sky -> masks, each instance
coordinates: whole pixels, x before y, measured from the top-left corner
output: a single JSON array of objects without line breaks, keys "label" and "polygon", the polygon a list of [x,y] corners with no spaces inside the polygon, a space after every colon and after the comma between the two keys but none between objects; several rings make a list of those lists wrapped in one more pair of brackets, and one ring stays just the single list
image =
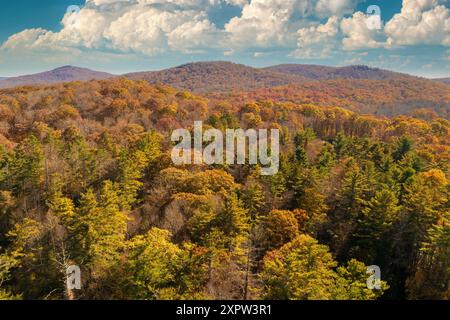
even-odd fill
[{"label": "sky", "polygon": [[[337,66],[361,64],[433,78],[450,77],[450,0],[86,0],[15,0],[2,2],[0,13],[0,76],[13,76],[44,71],[64,65],[72,65],[119,74],[137,71],[157,70],[197,61],[224,60],[259,67],[285,63],[315,64]],[[379,24],[375,15],[366,12],[371,5],[379,6],[381,17]]]}]

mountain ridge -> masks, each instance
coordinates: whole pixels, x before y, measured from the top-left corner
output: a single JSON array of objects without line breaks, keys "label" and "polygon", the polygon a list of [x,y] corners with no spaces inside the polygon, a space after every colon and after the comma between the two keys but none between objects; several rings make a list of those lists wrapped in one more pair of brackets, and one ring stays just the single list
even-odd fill
[{"label": "mountain ridge", "polygon": [[448,78],[442,78],[432,79],[435,81],[443,83],[448,84],[450,85],[450,77],[446,77]]},{"label": "mountain ridge", "polygon": [[365,65],[353,65],[338,67],[316,65],[294,64],[282,64],[263,68],[266,70],[289,74],[300,74],[309,79],[316,80],[347,79],[385,80],[387,79],[416,78],[421,78],[415,76],[383,69],[370,67]]},{"label": "mountain ridge", "polygon": [[305,81],[308,80],[300,75],[292,75],[270,71],[225,61],[210,61],[204,62],[188,63],[172,68],[156,71],[129,73],[121,76],[134,80],[145,80],[153,84],[162,83],[170,85],[180,89],[184,89],[196,92],[202,92],[229,91],[244,89],[249,90],[265,87],[272,87]]},{"label": "mountain ridge", "polygon": [[0,88],[8,88],[18,86],[50,84],[61,82],[96,80],[102,80],[118,76],[134,80],[145,80],[153,84],[161,83],[196,92],[203,92],[247,90],[303,83],[314,80],[333,80],[337,79],[366,80],[400,80],[417,79],[435,81],[450,84],[450,78],[434,79],[429,79],[411,75],[363,65],[353,65],[338,67],[302,64],[283,64],[260,68],[224,61],[204,61],[183,64],[175,67],[154,71],[144,71],[115,75],[90,69],[67,65],[39,73],[12,77],[0,77]]},{"label": "mountain ridge", "polygon": [[63,66],[55,69],[38,73],[8,78],[4,79],[0,79],[0,88],[9,88],[19,86],[50,84],[62,82],[97,80],[104,80],[115,76],[112,74],[74,66]]}]

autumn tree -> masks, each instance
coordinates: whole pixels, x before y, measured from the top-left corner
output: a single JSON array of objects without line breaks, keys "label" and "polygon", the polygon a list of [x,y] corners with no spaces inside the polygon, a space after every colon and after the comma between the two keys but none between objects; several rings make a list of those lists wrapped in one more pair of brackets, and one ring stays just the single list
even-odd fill
[{"label": "autumn tree", "polygon": [[[351,261],[346,268],[341,266],[336,272],[337,263],[333,258],[327,246],[319,244],[314,238],[306,235],[301,235],[278,250],[268,253],[264,260],[263,270],[260,274],[264,284],[267,299],[295,300],[360,299],[374,299],[381,295],[383,291],[375,293],[365,288],[367,277],[363,277],[367,270],[364,265],[356,261]],[[386,284],[382,285],[386,290]]]}]

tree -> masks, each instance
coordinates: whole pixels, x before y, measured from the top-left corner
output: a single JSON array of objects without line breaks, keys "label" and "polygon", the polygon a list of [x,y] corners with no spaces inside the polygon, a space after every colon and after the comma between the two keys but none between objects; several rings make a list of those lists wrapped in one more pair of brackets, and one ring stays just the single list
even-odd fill
[{"label": "tree", "polygon": [[299,223],[293,211],[279,210],[272,210],[264,220],[264,225],[263,229],[265,233],[267,244],[267,249],[272,250],[280,247],[296,238],[299,234]]},{"label": "tree", "polygon": [[316,240],[309,236],[305,235],[300,235],[296,239],[280,248],[267,254],[263,262],[263,269],[261,276],[266,294],[265,298],[269,299],[286,300],[331,299],[335,275],[333,271],[337,264],[333,259],[327,247],[319,244]]},{"label": "tree", "polygon": [[332,143],[337,157],[339,159],[343,157],[345,153],[349,143],[348,139],[343,132],[339,132],[336,136]]},{"label": "tree", "polygon": [[307,169],[297,168],[295,176],[293,178],[292,189],[294,194],[293,201],[293,209],[302,209],[308,213],[307,225],[305,227],[307,231],[313,234],[319,231],[321,225],[325,222],[327,209],[326,198],[324,194],[321,191],[319,184],[319,174],[315,168]]},{"label": "tree", "polygon": [[123,150],[120,155],[119,162],[120,171],[119,178],[119,192],[122,199],[121,206],[122,210],[130,210],[132,205],[136,204],[137,202],[138,191],[142,188],[143,184],[140,180],[141,180],[148,169],[161,154],[159,138],[156,132],[152,132],[146,133],[142,138],[138,140],[135,146],[129,150]]},{"label": "tree", "polygon": [[247,235],[250,230],[248,211],[243,208],[241,203],[235,194],[233,194],[226,197],[224,203],[222,210],[218,213],[214,223],[216,227],[224,233],[229,239],[229,243],[230,247],[239,237]]},{"label": "tree", "polygon": [[376,262],[381,265],[379,261],[384,261],[383,257],[388,256],[387,250],[392,246],[392,236],[390,233],[393,223],[400,218],[398,215],[401,208],[398,205],[398,201],[394,192],[384,189],[377,192],[374,197],[368,202],[367,206],[363,211],[363,215],[359,218],[357,226],[351,241],[352,249],[351,248],[352,255],[370,264]]},{"label": "tree", "polygon": [[408,280],[406,284],[409,299],[419,299],[448,300],[450,297],[450,249],[449,245],[450,241],[450,218],[448,213],[441,221],[436,224],[430,229],[426,240],[422,245],[416,269],[414,273]]},{"label": "tree", "polygon": [[306,153],[306,149],[308,145],[311,140],[315,139],[315,135],[314,131],[310,128],[308,128],[302,132],[297,132],[294,138],[295,152],[295,158],[297,162],[301,165],[306,166],[308,166],[309,162],[309,160]]},{"label": "tree", "polygon": [[67,166],[63,176],[66,181],[66,189],[70,192],[78,196],[86,188],[99,179],[98,172],[99,163],[102,159],[101,154],[96,152],[90,148],[87,141],[78,128],[74,126],[70,126],[62,133],[62,144],[60,147],[60,153]]},{"label": "tree", "polygon": [[41,185],[43,181],[44,165],[44,158],[42,146],[38,139],[33,136],[31,136],[20,143],[12,157],[9,168],[10,175],[9,176],[9,184],[16,195],[21,194],[33,194],[34,191],[38,190],[42,190]]},{"label": "tree", "polygon": [[349,241],[357,226],[357,221],[361,217],[368,202],[372,197],[377,187],[376,174],[372,166],[368,165],[366,171],[358,165],[353,158],[346,166],[342,184],[338,190],[330,219],[331,226],[328,229],[331,236],[330,245],[336,253],[338,257],[348,258],[348,252],[350,244]]},{"label": "tree", "polygon": [[135,236],[127,245],[127,259],[124,267],[126,276],[122,283],[127,295],[127,299],[148,299],[152,300],[169,299],[180,299],[199,298],[203,295],[201,291],[206,280],[203,275],[205,274],[205,268],[202,251],[193,246],[182,248],[170,242],[170,232],[154,228],[144,236]]},{"label": "tree", "polygon": [[13,268],[18,267],[19,261],[13,257],[12,257],[5,253],[0,254],[0,300],[12,300],[19,299],[21,296],[16,296],[11,293],[9,289],[6,285],[11,278],[10,272]]},{"label": "tree", "polygon": [[333,299],[340,300],[374,300],[382,296],[385,291],[389,289],[386,281],[380,281],[380,289],[369,289],[367,285],[368,274],[366,265],[365,264],[354,259],[349,260],[345,266],[341,266],[337,268],[337,277],[335,291],[333,294]]},{"label": "tree", "polygon": [[2,283],[0,283],[0,294],[4,295],[8,298],[13,298],[18,297],[12,293],[23,292],[25,298],[32,298],[42,294],[42,289],[41,284],[47,280],[40,277],[42,274],[40,268],[42,262],[45,261],[43,250],[44,250],[42,241],[44,233],[43,225],[37,221],[29,218],[25,218],[21,221],[16,223],[6,235],[10,243],[6,251],[0,255],[0,282],[10,281],[15,284],[11,293],[1,290]]},{"label": "tree", "polygon": [[84,222],[87,226],[88,251],[93,263],[97,268],[104,265],[106,266],[117,259],[121,250],[125,244],[125,237],[127,229],[127,223],[128,219],[127,215],[120,210],[120,198],[112,182],[106,181],[103,185],[99,199],[99,206],[96,208],[92,194],[88,194],[81,203],[80,209],[84,214]]},{"label": "tree", "polygon": [[265,195],[262,186],[256,181],[251,181],[248,185],[247,184],[241,192],[241,198],[245,208],[248,210],[252,219],[258,218],[257,217],[262,214],[261,211],[265,204]]},{"label": "tree", "polygon": [[99,199],[91,188],[81,196],[79,207],[75,208],[71,199],[63,197],[59,191],[51,199],[49,205],[68,232],[69,248],[69,254],[79,265],[83,265],[88,269],[101,271],[111,265],[119,256],[125,244],[128,216],[120,210],[120,199],[113,183],[109,181],[104,181]]},{"label": "tree", "polygon": [[291,242],[278,249],[267,254],[263,262],[263,269],[260,275],[264,284],[267,299],[311,300],[344,299],[374,299],[380,296],[387,288],[386,283],[382,283],[382,290],[374,292],[365,288],[367,277],[363,277],[367,270],[363,264],[354,260],[350,261],[346,267],[339,267],[336,272],[337,263],[333,259],[328,247],[320,244],[310,236],[300,235]]},{"label": "tree", "polygon": [[412,150],[413,142],[407,137],[401,137],[397,143],[397,145],[395,151],[393,152],[393,156],[394,160],[399,161],[409,152]]}]

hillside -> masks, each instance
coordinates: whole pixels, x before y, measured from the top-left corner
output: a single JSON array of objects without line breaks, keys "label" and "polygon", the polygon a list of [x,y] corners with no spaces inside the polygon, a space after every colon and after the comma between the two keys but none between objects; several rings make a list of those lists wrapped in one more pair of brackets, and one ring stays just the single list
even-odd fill
[{"label": "hillside", "polygon": [[250,90],[265,87],[272,87],[305,81],[306,80],[303,76],[286,74],[260,69],[253,68],[248,66],[226,62],[203,62],[186,64],[181,66],[161,71],[133,73],[124,75],[127,78],[135,80],[145,80],[153,84],[162,83],[178,88],[184,89],[196,92],[219,92],[238,90]]},{"label": "hillside", "polygon": [[[106,80],[24,87],[0,90],[0,278],[0,300],[5,299],[147,300],[160,299],[270,300],[331,299],[349,300],[400,299],[448,299],[450,279],[448,274],[450,218],[448,209],[450,156],[450,122],[440,118],[425,120],[405,116],[389,118],[364,115],[341,108],[290,102],[256,101],[250,96],[225,96],[220,100],[161,85],[155,86],[143,81],[114,78]],[[215,164],[174,164],[172,136],[174,129],[190,128],[200,120],[224,133],[227,128],[280,129],[280,147],[269,150],[280,161],[278,174],[263,177],[257,165],[223,165],[223,154]],[[84,281],[80,290],[66,289],[62,266],[69,261],[81,269]],[[344,79],[311,83],[311,97],[317,100],[339,98],[330,88]],[[373,264],[384,270],[380,290],[367,290],[367,268]],[[368,82],[376,93],[391,87],[390,82],[370,80],[346,80],[350,91],[359,82]],[[296,91],[284,91],[286,100],[296,98]],[[287,89],[275,88],[267,92],[274,97]]]},{"label": "hillside", "polygon": [[280,65],[264,68],[264,70],[268,71],[302,76],[314,80],[346,79],[358,79],[379,80],[408,79],[417,78],[412,76],[381,69],[368,67],[369,66],[360,65],[341,67],[333,67],[314,65],[290,64],[283,64],[285,65]]},{"label": "hillside", "polygon": [[313,80],[330,80],[335,79],[364,80],[420,80],[428,81],[417,77],[381,69],[364,66],[331,67],[315,65],[290,64],[261,68],[255,68],[229,62],[215,61],[217,62],[201,62],[182,65],[178,67],[152,72],[143,72],[126,74],[125,77],[135,80],[146,80],[153,84],[162,83],[179,88],[201,93],[210,92],[223,92],[249,90],[261,88],[268,88],[290,84],[304,83]]},{"label": "hillside", "polygon": [[338,68],[312,65],[282,65],[259,69],[227,62],[202,62],[188,64],[173,68],[156,72],[148,72],[128,74],[124,77],[136,80],[145,80],[153,84],[162,83],[178,88],[200,93],[206,93],[210,96],[225,97],[232,93],[238,100],[240,96],[250,97],[256,99],[272,99],[276,101],[292,101],[298,103],[311,103],[327,106],[339,106],[365,113],[392,116],[403,114],[413,114],[419,109],[429,109],[441,116],[449,118],[450,102],[450,86],[430,80],[413,76],[365,66],[351,66]]},{"label": "hillside", "polygon": [[11,87],[44,84],[50,84],[54,83],[76,81],[99,80],[106,79],[112,77],[113,75],[108,73],[95,71],[89,69],[70,66],[64,66],[53,70],[35,74],[21,76],[4,79],[0,79],[0,88],[7,88]]},{"label": "hillside", "polygon": [[433,79],[436,81],[448,84],[450,85],[450,78],[442,78],[438,79]]},{"label": "hillside", "polygon": [[384,116],[411,115],[418,113],[427,113],[427,118],[431,118],[437,115],[450,119],[450,86],[432,81],[416,78],[406,80],[402,79],[390,80],[356,80],[344,79],[311,81],[285,86],[270,88],[265,88],[249,91],[235,92],[231,94],[227,93],[217,93],[213,95],[216,99],[231,99],[242,102],[246,99],[252,99],[257,101],[268,100],[279,102],[290,102],[304,104],[315,104],[328,107],[337,106],[362,113]]},{"label": "hillside", "polygon": [[[137,80],[144,80],[152,84],[163,84],[220,99],[227,98],[230,94],[238,101],[244,97],[258,100],[265,99],[276,101],[287,101],[304,104],[311,103],[323,106],[337,106],[364,113],[387,116],[423,114],[425,108],[428,119],[436,115],[450,119],[450,86],[445,83],[365,66],[351,66],[339,68],[313,65],[281,65],[259,69],[239,64],[217,61],[219,62],[203,62],[186,64],[181,66],[159,71],[132,73],[122,76],[128,79]],[[63,67],[51,71],[33,75],[0,80],[0,88],[37,84],[109,78],[114,75],[75,67]]]}]

